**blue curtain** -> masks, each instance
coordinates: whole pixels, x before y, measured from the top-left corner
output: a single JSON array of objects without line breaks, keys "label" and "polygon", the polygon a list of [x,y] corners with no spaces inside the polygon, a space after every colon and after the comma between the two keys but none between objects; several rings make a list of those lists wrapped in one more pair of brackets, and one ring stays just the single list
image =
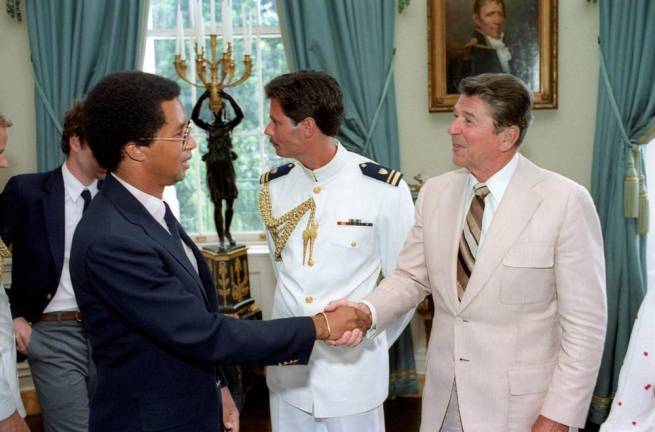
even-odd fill
[{"label": "blue curtain", "polygon": [[392,169],[400,169],[398,131],[393,76],[393,54],[396,8],[395,1],[365,0],[333,0],[327,1],[305,0],[280,0],[279,13],[291,70],[312,69],[324,71],[335,77],[344,91],[345,108],[344,119],[338,138],[346,148],[364,155]]},{"label": "blue curtain", "polygon": [[[396,9],[396,1],[364,0],[279,0],[278,7],[285,46],[289,55],[290,70],[312,69],[324,71],[335,77],[341,86],[344,94],[344,120],[338,136],[341,143],[350,150],[370,158],[385,166],[395,169],[400,169],[398,130],[393,75],[394,40]],[[418,392],[411,333],[409,325],[390,349],[390,376],[389,397]]]},{"label": "blue curtain", "polygon": [[600,44],[601,60],[592,174],[592,193],[600,216],[605,244],[607,295],[608,299],[608,330],[601,368],[590,412],[590,421],[599,424],[606,418],[616,389],[619,373],[627,348],[633,323],[646,289],[646,252],[645,235],[648,229],[648,206],[646,190],[646,177],[640,147],[649,140],[655,121],[655,18],[655,2],[648,0],[628,1],[600,1]]},{"label": "blue curtain", "polygon": [[141,55],[140,48],[148,5],[146,0],[113,0],[101,1],[79,0],[31,0],[26,2],[28,31],[35,84],[36,127],[37,135],[37,164],[39,171],[52,169],[62,163],[63,155],[59,146],[63,117],[73,100],[82,97],[99,79],[111,72],[138,68],[137,60]]}]

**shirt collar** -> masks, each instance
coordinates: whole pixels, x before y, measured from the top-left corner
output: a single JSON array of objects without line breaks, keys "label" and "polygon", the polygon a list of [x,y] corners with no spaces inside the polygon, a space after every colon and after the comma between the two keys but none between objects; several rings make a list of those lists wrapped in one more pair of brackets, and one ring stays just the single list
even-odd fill
[{"label": "shirt collar", "polygon": [[[517,151],[510,161],[500,170],[494,174],[484,183],[488,188],[495,201],[499,204],[518,165],[519,157],[519,152]],[[480,183],[473,175],[469,173],[469,190],[472,190],[476,184]]]},{"label": "shirt collar", "polygon": [[98,190],[97,183],[97,179],[87,186],[83,185],[70,171],[67,166],[66,162],[64,162],[61,167],[63,180],[65,190],[72,202],[77,202],[80,196],[84,189],[88,189],[92,197],[96,194]]},{"label": "shirt collar", "polygon": [[313,181],[325,183],[337,175],[342,168],[347,165],[348,157],[348,151],[335,139],[337,147],[336,153],[330,161],[325,165],[315,170],[311,170],[301,165],[306,175]]},{"label": "shirt collar", "polygon": [[165,224],[164,216],[165,214],[165,206],[164,201],[156,197],[146,193],[135,187],[119,177],[119,176],[112,172],[111,175],[115,178],[139,201],[153,218],[159,223],[163,225]]}]

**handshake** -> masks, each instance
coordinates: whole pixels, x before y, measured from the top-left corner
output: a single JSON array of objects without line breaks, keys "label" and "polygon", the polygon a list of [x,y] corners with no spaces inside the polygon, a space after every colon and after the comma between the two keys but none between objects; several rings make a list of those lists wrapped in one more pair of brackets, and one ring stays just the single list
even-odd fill
[{"label": "handshake", "polygon": [[324,311],[317,314],[312,317],[316,331],[316,340],[325,340],[329,345],[336,346],[345,346],[352,347],[358,345],[361,341],[367,329],[371,328],[372,320],[371,312],[368,307],[363,303],[356,303],[344,299],[329,302]]}]

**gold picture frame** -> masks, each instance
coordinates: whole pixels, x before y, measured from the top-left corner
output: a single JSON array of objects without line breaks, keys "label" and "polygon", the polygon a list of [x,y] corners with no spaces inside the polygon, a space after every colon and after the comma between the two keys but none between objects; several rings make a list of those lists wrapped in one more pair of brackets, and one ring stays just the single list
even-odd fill
[{"label": "gold picture frame", "polygon": [[[519,67],[512,73],[523,79],[533,91],[535,109],[556,109],[558,101],[557,97],[558,7],[557,0],[504,0],[506,8],[505,29],[505,42]],[[466,47],[471,45],[471,35],[475,29],[473,22],[473,0],[428,0],[428,53],[429,63],[428,92],[430,112],[444,112],[451,111],[459,96],[455,89],[459,75],[454,72],[456,66],[465,62],[466,56],[456,56],[465,51]],[[517,16],[511,16],[514,10]],[[513,45],[508,40],[515,40]]]}]

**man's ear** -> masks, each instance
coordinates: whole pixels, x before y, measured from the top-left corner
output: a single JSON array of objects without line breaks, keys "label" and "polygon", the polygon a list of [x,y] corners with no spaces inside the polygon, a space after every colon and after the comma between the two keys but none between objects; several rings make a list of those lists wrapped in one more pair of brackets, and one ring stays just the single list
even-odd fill
[{"label": "man's ear", "polygon": [[145,160],[146,156],[143,150],[144,145],[143,147],[133,142],[129,142],[128,144],[124,146],[123,151],[126,157],[137,162],[141,162]]},{"label": "man's ear", "polygon": [[312,117],[308,117],[303,120],[302,121],[299,126],[302,128],[303,137],[306,138],[311,138],[316,132],[318,128],[318,127],[314,118]]},{"label": "man's ear", "polygon": [[520,130],[518,126],[514,125],[507,127],[501,131],[501,151],[506,151],[510,150],[515,147],[517,141],[518,141],[520,134]]},{"label": "man's ear", "polygon": [[80,152],[83,146],[81,141],[79,137],[75,135],[72,135],[68,138],[69,148],[75,151],[76,152]]}]

